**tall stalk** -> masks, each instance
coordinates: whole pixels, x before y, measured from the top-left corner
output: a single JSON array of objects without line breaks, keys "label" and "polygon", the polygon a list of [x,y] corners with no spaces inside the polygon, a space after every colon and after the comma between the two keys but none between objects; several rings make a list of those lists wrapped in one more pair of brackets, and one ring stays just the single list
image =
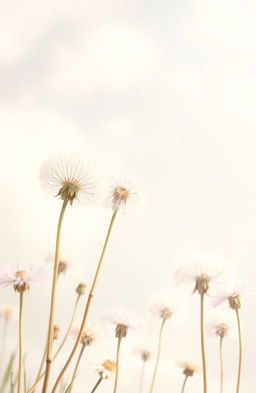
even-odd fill
[{"label": "tall stalk", "polygon": [[240,389],[240,381],[241,375],[242,357],[242,342],[241,327],[240,320],[239,311],[240,310],[236,309],[237,324],[239,337],[239,360],[238,367],[237,382],[236,393],[239,393]]},{"label": "tall stalk", "polygon": [[0,361],[0,374],[2,373],[2,369],[3,363],[5,356],[6,339],[8,328],[9,317],[7,316],[5,316],[4,319],[3,329],[2,336],[1,350]]},{"label": "tall stalk", "polygon": [[82,345],[76,364],[72,375],[70,386],[68,393],[71,393],[77,373],[78,368],[84,351],[86,346],[87,345],[83,344]]},{"label": "tall stalk", "polygon": [[78,347],[85,327],[92,300],[93,299],[97,281],[99,276],[102,264],[107,247],[113,226],[117,213],[117,208],[113,213],[109,226],[108,230],[104,244],[98,264],[92,285],[90,291],[84,312],[82,323],[75,343],[73,348],[67,360],[56,381],[52,390],[52,393],[55,393],[59,384],[67,369]]},{"label": "tall stalk", "polygon": [[47,343],[46,360],[46,364],[45,377],[43,386],[42,393],[46,393],[47,391],[50,374],[52,361],[52,350],[53,334],[54,316],[55,310],[56,288],[58,273],[59,258],[60,238],[63,219],[66,208],[69,201],[68,199],[64,199],[61,210],[59,218],[57,230],[55,250],[54,269],[52,283],[51,301],[50,310],[49,320],[48,333]]},{"label": "tall stalk", "polygon": [[201,301],[200,304],[200,321],[201,339],[201,349],[202,355],[203,373],[203,377],[204,393],[207,393],[207,379],[206,360],[205,351],[204,332],[204,293],[201,293],[200,296]]},{"label": "tall stalk", "polygon": [[23,343],[22,339],[23,317],[23,299],[24,293],[22,290],[20,293],[19,318],[19,353],[18,370],[17,389],[17,393],[20,393],[21,391],[22,377],[22,364],[23,358],[22,360],[23,354]]},{"label": "tall stalk", "polygon": [[116,354],[116,367],[115,380],[113,393],[116,393],[117,391],[119,375],[119,365],[120,353],[120,349],[121,345],[122,337],[118,337],[117,351]]},{"label": "tall stalk", "polygon": [[99,386],[103,379],[104,378],[100,377],[95,385],[92,390],[91,393],[94,393],[96,390],[98,386]]},{"label": "tall stalk", "polygon": [[156,361],[153,374],[151,385],[149,393],[153,393],[153,391],[155,383],[157,373],[159,364],[160,357],[162,345],[162,340],[163,330],[166,320],[167,319],[163,318],[162,321],[160,328],[159,334],[158,345]]}]

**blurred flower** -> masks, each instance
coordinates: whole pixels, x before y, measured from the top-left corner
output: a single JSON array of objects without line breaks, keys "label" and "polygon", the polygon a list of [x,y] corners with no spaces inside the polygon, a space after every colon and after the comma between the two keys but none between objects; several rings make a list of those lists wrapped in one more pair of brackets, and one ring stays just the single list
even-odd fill
[{"label": "blurred flower", "polygon": [[[96,342],[99,336],[99,332],[94,325],[90,324],[88,324],[88,325],[84,330],[80,341],[82,345],[89,346]],[[72,329],[71,333],[75,336],[77,336],[79,332],[79,327],[76,327]]]},{"label": "blurred flower", "polygon": [[43,187],[57,196],[64,200],[68,200],[72,206],[74,200],[75,200],[81,203],[89,202],[95,196],[96,192],[95,183],[89,169],[84,167],[82,163],[78,159],[64,158],[66,159],[50,160],[45,163],[40,172],[40,176]]},{"label": "blurred flower", "polygon": [[15,307],[7,305],[2,305],[0,308],[0,316],[7,320],[9,320],[17,311],[17,309]]},{"label": "blurred flower", "polygon": [[135,187],[129,182],[127,180],[111,179],[111,190],[109,198],[109,203],[114,211],[119,210],[121,207],[124,211],[127,205],[136,202],[138,198],[138,194],[137,193],[134,189]]},{"label": "blurred flower", "polygon": [[56,325],[54,325],[53,334],[53,340],[57,340],[59,337],[60,332],[61,330],[60,326]]},{"label": "blurred flower", "polygon": [[199,294],[204,294],[208,292],[209,287],[210,283],[217,282],[217,278],[220,276],[223,271],[217,269],[211,265],[199,264],[194,264],[192,265],[184,265],[177,271],[175,275],[178,282],[190,283],[194,283],[194,288],[193,292],[194,294],[197,290]]},{"label": "blurred flower", "polygon": [[201,373],[201,369],[200,365],[194,363],[189,360],[185,359],[186,360],[178,361],[177,360],[176,365],[181,368],[183,369],[183,374],[188,377],[192,377],[196,372],[197,374]]},{"label": "blurred flower", "polygon": [[108,379],[112,377],[114,374],[116,370],[116,362],[110,359],[106,359],[108,360],[105,360],[95,368],[100,377],[104,379]]},{"label": "blurred flower", "polygon": [[238,310],[241,306],[241,297],[249,294],[255,292],[255,284],[244,279],[239,279],[234,277],[226,282],[222,289],[216,293],[215,292],[212,296],[213,301],[212,302],[215,307],[227,301],[229,305],[232,309]]},{"label": "blurred flower", "polygon": [[151,310],[153,314],[157,316],[158,318],[166,320],[171,318],[173,316],[174,310],[173,306],[167,301],[157,301],[151,306]]},{"label": "blurred flower", "polygon": [[218,313],[217,315],[208,322],[208,332],[216,337],[224,338],[232,332],[233,324],[226,314]]},{"label": "blurred flower", "polygon": [[116,337],[121,337],[119,336],[125,337],[128,329],[138,330],[143,329],[143,324],[141,320],[132,312],[119,307],[114,307],[106,310],[104,314],[104,319],[109,322],[115,325],[116,327]]},{"label": "blurred flower", "polygon": [[79,284],[76,289],[76,293],[81,296],[82,295],[84,295],[86,291],[87,285],[86,283],[79,283]]},{"label": "blurred flower", "polygon": [[26,268],[18,266],[17,268],[2,266],[0,269],[0,285],[4,286],[13,285],[15,291],[21,292],[29,290],[31,283],[40,283],[46,281],[48,275],[44,267],[30,266]]},{"label": "blurred flower", "polygon": [[149,348],[143,347],[142,346],[140,347],[135,348],[134,353],[135,355],[139,355],[142,361],[145,362],[150,360],[151,356],[151,350],[147,349]]}]

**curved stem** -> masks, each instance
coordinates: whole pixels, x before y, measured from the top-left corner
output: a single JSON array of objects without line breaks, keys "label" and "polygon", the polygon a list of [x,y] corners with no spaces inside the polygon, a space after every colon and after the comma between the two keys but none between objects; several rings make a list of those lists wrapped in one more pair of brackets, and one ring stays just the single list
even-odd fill
[{"label": "curved stem", "polygon": [[201,349],[202,355],[203,373],[203,379],[204,389],[204,393],[207,393],[207,384],[206,365],[205,347],[204,338],[204,293],[203,293],[199,296],[201,296],[200,315],[200,321],[201,339]]},{"label": "curved stem", "polygon": [[142,392],[144,377],[145,363],[144,359],[143,361],[141,370],[140,379],[139,385],[139,389],[138,393],[141,393]]},{"label": "curved stem", "polygon": [[109,226],[107,234],[102,251],[98,264],[92,285],[88,298],[84,312],[83,319],[76,341],[72,350],[65,364],[58,377],[52,390],[52,393],[55,393],[59,384],[67,369],[69,365],[72,360],[75,353],[79,344],[84,330],[92,299],[93,299],[96,285],[99,275],[104,257],[106,251],[110,236],[113,226],[117,212],[117,210],[116,209],[113,213]]},{"label": "curved stem", "polygon": [[238,369],[237,382],[236,393],[239,393],[240,387],[241,370],[242,362],[242,340],[241,329],[239,313],[238,309],[234,311],[236,311],[237,323],[238,330],[239,336],[239,358]]},{"label": "curved stem", "polygon": [[120,349],[121,345],[122,337],[118,337],[117,351],[116,354],[116,366],[115,381],[113,393],[116,393],[117,391],[118,382],[119,374],[119,363],[120,353]]},{"label": "curved stem", "polygon": [[223,337],[220,337],[219,349],[220,361],[220,393],[223,393],[223,353],[222,349],[223,343]]},{"label": "curved stem", "polygon": [[99,386],[103,379],[101,376],[99,379],[92,390],[91,393],[94,393],[96,390],[98,386]]},{"label": "curved stem", "polygon": [[22,325],[23,307],[23,297],[24,293],[22,290],[20,293],[20,297],[19,316],[19,355],[18,372],[17,389],[17,393],[19,393],[21,392],[22,374],[22,333]]},{"label": "curved stem", "polygon": [[152,380],[150,389],[149,393],[152,393],[153,391],[156,377],[159,364],[160,357],[162,344],[162,335],[164,326],[166,319],[163,318],[162,321],[160,328],[159,334],[158,345],[157,356],[154,370]]},{"label": "curved stem", "polygon": [[[81,296],[79,293],[76,299],[72,314],[70,322],[68,328],[64,337],[61,343],[53,357],[52,362],[54,361],[59,354],[61,350],[65,344],[67,339],[68,338],[73,325],[74,320],[76,315],[77,307]],[[43,373],[42,370],[40,367],[40,374],[39,371],[36,379],[34,383],[31,387],[27,392],[28,393],[33,393],[37,385],[43,377],[45,374],[45,370]],[[42,363],[41,364],[44,362],[45,358],[44,356],[44,359]],[[45,349],[45,353],[46,355],[46,351]]]},{"label": "curved stem", "polygon": [[77,373],[78,368],[83,354],[85,348],[85,344],[82,344],[82,347],[77,360],[74,370],[71,381],[70,386],[68,393],[71,393]]},{"label": "curved stem", "polygon": [[185,392],[185,388],[188,377],[189,376],[185,376],[185,377],[182,387],[181,393],[184,393]]},{"label": "curved stem", "polygon": [[68,203],[68,199],[64,199],[63,203],[59,218],[57,230],[56,241],[55,252],[54,269],[52,283],[52,287],[51,300],[49,320],[48,335],[47,342],[46,361],[46,365],[45,376],[42,393],[46,393],[48,385],[50,374],[52,359],[52,351],[53,333],[54,315],[55,309],[56,287],[58,275],[59,255],[60,239],[62,223],[65,211]]}]

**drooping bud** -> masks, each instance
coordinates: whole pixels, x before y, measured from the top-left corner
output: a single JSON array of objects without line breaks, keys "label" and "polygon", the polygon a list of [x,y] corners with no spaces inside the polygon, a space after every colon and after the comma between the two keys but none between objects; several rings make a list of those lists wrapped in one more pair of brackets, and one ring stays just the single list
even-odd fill
[{"label": "drooping bud", "polygon": [[229,304],[232,309],[237,310],[241,308],[241,302],[240,295],[238,294],[234,294],[228,298]]},{"label": "drooping bud", "polygon": [[87,287],[86,283],[81,283],[77,286],[76,291],[76,293],[79,295],[84,295],[86,291],[86,287]]}]

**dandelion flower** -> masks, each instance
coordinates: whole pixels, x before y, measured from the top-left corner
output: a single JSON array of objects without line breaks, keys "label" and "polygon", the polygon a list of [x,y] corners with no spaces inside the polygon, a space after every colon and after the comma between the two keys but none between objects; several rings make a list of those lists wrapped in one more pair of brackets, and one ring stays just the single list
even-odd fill
[{"label": "dandelion flower", "polygon": [[211,282],[217,282],[217,278],[222,274],[223,270],[218,270],[214,267],[210,265],[200,264],[193,264],[191,265],[185,265],[181,267],[176,272],[175,276],[178,282],[193,283],[194,285],[193,293],[195,293],[197,290],[199,294],[204,294],[208,292],[209,287]]},{"label": "dandelion flower", "polygon": [[117,179],[113,178],[115,179],[111,179],[111,189],[110,194],[108,200],[108,204],[110,204],[114,212],[122,208],[124,212],[127,205],[135,203],[138,199],[138,195],[136,191],[135,192],[135,187],[130,181]]},{"label": "dandelion flower", "polygon": [[45,163],[41,170],[40,175],[42,186],[56,196],[58,196],[63,200],[68,200],[72,205],[75,200],[81,203],[89,202],[96,195],[96,189],[94,180],[90,170],[83,165],[79,159],[64,158],[66,159],[52,160]]},{"label": "dandelion flower", "polygon": [[116,335],[118,338],[119,334],[124,334],[123,337],[125,337],[128,329],[135,330],[139,330],[143,329],[143,324],[141,320],[132,312],[123,308],[119,307],[114,307],[106,310],[104,314],[104,319],[109,322],[115,325],[116,327]]},{"label": "dandelion flower", "polygon": [[193,376],[196,372],[196,374],[200,374],[201,372],[201,366],[187,359],[186,359],[175,362],[177,363],[175,364],[182,369],[183,369],[183,374],[186,376]]},{"label": "dandelion flower", "polygon": [[[92,324],[88,324],[84,330],[82,334],[81,339],[80,341],[82,345],[89,346],[96,342],[99,337],[99,332],[96,327]],[[71,333],[75,336],[77,336],[79,332],[80,328],[78,327],[76,327],[72,329]]]},{"label": "dandelion flower", "polygon": [[46,271],[44,267],[30,266],[26,268],[18,266],[17,268],[12,267],[2,266],[0,269],[0,285],[5,286],[13,285],[15,291],[20,292],[24,292],[30,289],[30,284],[36,283],[40,283],[46,281],[47,277]]}]

